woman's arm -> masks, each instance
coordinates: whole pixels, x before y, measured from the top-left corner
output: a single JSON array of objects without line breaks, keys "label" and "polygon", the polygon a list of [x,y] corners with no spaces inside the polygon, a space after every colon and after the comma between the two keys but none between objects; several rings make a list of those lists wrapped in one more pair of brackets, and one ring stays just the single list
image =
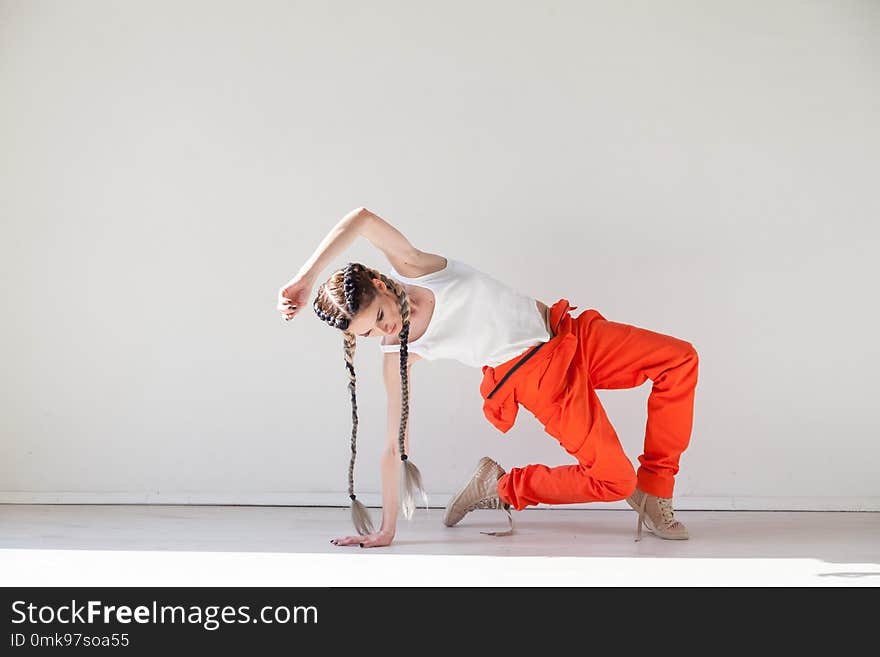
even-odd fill
[{"label": "woman's arm", "polygon": [[315,280],[334,258],[345,251],[358,236],[362,235],[384,254],[395,269],[404,275],[420,275],[424,266],[432,266],[434,262],[427,259],[428,254],[422,254],[400,231],[387,221],[362,206],[351,211],[340,220],[318,246],[312,255],[297,273],[298,277]]},{"label": "woman's arm", "polygon": [[440,256],[422,252],[414,247],[402,233],[385,220],[363,207],[359,207],[347,214],[335,225],[295,276],[280,288],[277,309],[285,320],[292,320],[307,303],[311,290],[321,273],[334,258],[350,246],[357,236],[362,235],[385,254],[392,266],[403,275],[416,277],[445,267],[445,260]]},{"label": "woman's arm", "polygon": [[[380,531],[389,534],[392,539],[395,534],[397,518],[400,504],[399,496],[401,463],[399,441],[402,408],[399,352],[389,352],[383,356],[383,377],[387,394],[386,439],[381,461],[383,504],[382,520]],[[412,365],[416,359],[408,358],[408,376],[410,408],[412,400]],[[408,420],[404,435],[404,451],[409,455],[409,432],[410,424]]]},{"label": "woman's arm", "polygon": [[362,231],[363,225],[367,220],[368,212],[364,207],[359,207],[346,214],[331,230],[318,246],[312,255],[300,269],[296,277],[314,281],[334,258],[345,251]]},{"label": "woman's arm", "polygon": [[299,314],[307,305],[311,291],[319,275],[332,259],[345,250],[361,232],[362,227],[367,220],[367,210],[361,207],[351,211],[339,221],[322,241],[308,260],[300,269],[297,274],[280,288],[276,308],[281,314],[282,318],[289,321]]}]

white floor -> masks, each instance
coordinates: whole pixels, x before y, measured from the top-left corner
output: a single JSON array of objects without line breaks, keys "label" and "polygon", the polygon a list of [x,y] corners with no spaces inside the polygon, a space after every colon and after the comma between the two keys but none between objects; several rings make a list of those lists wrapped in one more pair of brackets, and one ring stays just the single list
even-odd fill
[{"label": "white floor", "polygon": [[[0,505],[0,586],[535,586],[880,586],[880,513],[812,512],[751,512],[683,511],[676,514],[690,529],[689,541],[665,541],[644,532],[641,542],[633,542],[636,516],[633,511],[532,509],[514,513],[517,531],[510,537],[489,537],[478,532],[506,528],[505,515],[498,511],[475,511],[453,529],[441,525],[443,509],[418,509],[412,521],[401,520],[393,546],[369,549],[333,546],[329,539],[351,533],[348,509],[337,508],[228,506],[66,505]],[[377,522],[381,511],[370,509]]]}]

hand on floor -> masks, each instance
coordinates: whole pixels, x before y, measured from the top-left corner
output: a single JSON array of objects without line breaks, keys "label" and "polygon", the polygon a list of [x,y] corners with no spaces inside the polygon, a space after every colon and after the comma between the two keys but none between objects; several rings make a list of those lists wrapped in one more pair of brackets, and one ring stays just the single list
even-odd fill
[{"label": "hand on floor", "polygon": [[380,531],[370,534],[349,536],[342,538],[331,539],[331,543],[338,546],[351,545],[358,545],[361,547],[378,547],[390,545],[392,543],[395,533],[392,531]]}]

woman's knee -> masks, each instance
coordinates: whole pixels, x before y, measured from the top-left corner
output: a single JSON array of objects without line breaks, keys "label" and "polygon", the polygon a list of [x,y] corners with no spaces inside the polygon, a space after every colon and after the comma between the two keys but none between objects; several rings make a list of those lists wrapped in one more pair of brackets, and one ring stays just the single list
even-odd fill
[{"label": "woman's knee", "polygon": [[636,488],[637,484],[637,478],[634,470],[632,476],[609,482],[608,481],[606,487],[611,497],[605,501],[616,501],[623,500],[632,495]]},{"label": "woman's knee", "polygon": [[600,498],[599,501],[613,502],[625,499],[634,493],[637,483],[637,477],[635,471],[629,463],[628,472],[615,472],[613,476],[597,478],[595,472],[592,473],[594,484],[594,494]]}]

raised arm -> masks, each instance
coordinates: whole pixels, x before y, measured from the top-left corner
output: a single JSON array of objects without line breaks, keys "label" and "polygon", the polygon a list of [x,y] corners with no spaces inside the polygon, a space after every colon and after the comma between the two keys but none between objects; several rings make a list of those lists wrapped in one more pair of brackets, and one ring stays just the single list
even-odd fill
[{"label": "raised arm", "polygon": [[420,252],[395,226],[362,206],[348,213],[334,226],[293,278],[280,288],[277,309],[284,319],[292,320],[307,303],[315,282],[331,261],[346,250],[358,236],[363,236],[384,254],[395,269],[405,276],[417,277],[427,272],[436,270],[439,256]]},{"label": "raised arm", "polygon": [[363,225],[367,219],[367,208],[359,207],[351,211],[336,223],[296,274],[296,278],[307,279],[311,281],[316,280],[321,273],[333,259],[346,250],[361,232]]}]

